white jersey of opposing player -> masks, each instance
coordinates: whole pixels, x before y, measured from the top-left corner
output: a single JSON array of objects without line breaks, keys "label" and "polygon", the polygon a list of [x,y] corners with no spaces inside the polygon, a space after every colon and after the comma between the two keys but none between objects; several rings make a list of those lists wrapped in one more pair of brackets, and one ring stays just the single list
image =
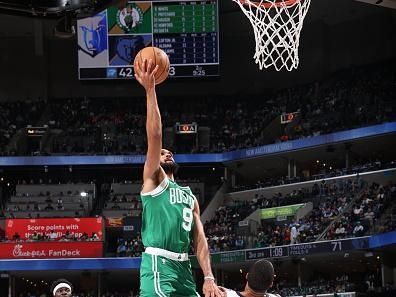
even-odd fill
[{"label": "white jersey of opposing player", "polygon": [[[239,297],[242,295],[237,295],[239,294],[235,291],[231,290],[228,290],[226,291],[227,295],[225,296],[230,297]],[[280,295],[276,294],[266,293],[265,297],[281,297]]]}]

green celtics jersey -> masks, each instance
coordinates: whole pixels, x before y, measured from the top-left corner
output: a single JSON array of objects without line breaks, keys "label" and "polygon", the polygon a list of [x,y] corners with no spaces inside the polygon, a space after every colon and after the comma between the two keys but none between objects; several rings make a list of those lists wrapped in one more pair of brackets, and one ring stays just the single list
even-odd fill
[{"label": "green celtics jersey", "polygon": [[142,239],[145,247],[152,247],[159,248],[179,253],[187,253],[189,249],[192,231],[194,226],[193,213],[195,197],[189,187],[182,187],[177,184],[166,177],[156,189],[148,193],[141,193],[141,197],[143,210],[142,217]]}]

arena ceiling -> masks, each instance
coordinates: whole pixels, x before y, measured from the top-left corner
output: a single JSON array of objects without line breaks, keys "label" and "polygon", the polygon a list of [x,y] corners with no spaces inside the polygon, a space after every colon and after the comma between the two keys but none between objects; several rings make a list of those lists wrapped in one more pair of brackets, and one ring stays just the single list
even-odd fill
[{"label": "arena ceiling", "polygon": [[[385,7],[392,7],[396,8],[396,0],[384,0],[380,5],[367,5],[379,0],[313,0],[307,18],[306,23],[321,21],[327,24],[332,25],[351,21],[355,19],[359,19],[374,14],[384,12]],[[45,35],[51,35],[52,30],[59,19],[46,17],[28,16],[16,16],[17,11],[1,10],[1,4],[7,2],[14,2],[12,1],[0,1],[0,36],[24,36],[33,35],[34,31],[38,24],[43,24]],[[237,34],[245,34],[251,30],[249,22],[243,14],[237,4],[230,0],[219,0],[220,24],[220,29],[225,28],[232,28],[228,31],[230,35]],[[24,2],[29,3],[32,1],[22,0],[18,0],[19,3]]]},{"label": "arena ceiling", "polygon": [[355,0],[357,1],[364,2],[373,5],[385,7],[389,8],[396,9],[396,0]]}]

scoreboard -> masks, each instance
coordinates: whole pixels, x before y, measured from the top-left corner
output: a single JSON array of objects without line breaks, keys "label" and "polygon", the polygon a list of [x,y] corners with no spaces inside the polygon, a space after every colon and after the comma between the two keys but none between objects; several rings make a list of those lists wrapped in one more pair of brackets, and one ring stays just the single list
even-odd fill
[{"label": "scoreboard", "polygon": [[315,242],[292,245],[280,246],[264,248],[260,249],[248,250],[246,253],[246,260],[253,260],[263,258],[270,258],[293,257],[301,257],[324,253],[332,253],[352,251],[352,250],[367,249],[369,248],[369,237],[360,237],[358,238],[346,239],[338,240]]},{"label": "scoreboard", "polygon": [[77,21],[78,35],[79,80],[98,79],[134,79],[133,62],[136,55],[142,48],[149,46],[155,46],[164,50],[170,58],[170,77],[202,77],[219,75],[219,47],[218,24],[218,0],[194,1],[154,0],[150,1],[129,1],[118,7],[111,7],[92,17],[81,19]]}]

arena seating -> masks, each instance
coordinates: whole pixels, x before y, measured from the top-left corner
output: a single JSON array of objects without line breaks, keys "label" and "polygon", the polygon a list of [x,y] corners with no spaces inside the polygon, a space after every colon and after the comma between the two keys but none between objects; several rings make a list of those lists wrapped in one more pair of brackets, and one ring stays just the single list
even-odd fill
[{"label": "arena seating", "polygon": [[[303,189],[290,193],[281,199],[258,196],[249,201],[234,201],[230,204],[219,208],[211,221],[205,223],[205,229],[211,251],[216,252],[255,247],[263,247],[316,241],[321,235],[328,239],[336,239],[366,235],[370,233],[394,230],[395,222],[392,215],[393,207],[387,212],[378,228],[374,231],[375,223],[384,209],[389,209],[390,203],[396,194],[396,189],[394,185],[365,184],[361,180],[345,181],[341,179],[337,182],[327,183],[324,191],[320,191],[316,184],[310,189]],[[281,222],[262,220],[256,235],[252,237],[246,236],[242,237],[237,235],[238,223],[256,210],[277,206],[298,203],[305,201],[310,201],[314,202],[313,210],[303,219]],[[292,227],[295,229],[296,238],[292,239],[293,235]],[[354,209],[359,208],[359,213],[355,216]]]},{"label": "arena seating", "polygon": [[20,184],[16,185],[15,195],[12,195],[5,205],[4,209],[6,218],[49,217],[75,217],[88,216],[91,214],[92,208],[95,198],[95,184],[84,184]]},{"label": "arena seating", "polygon": [[38,123],[41,115],[45,108],[45,103],[40,99],[33,101],[29,98],[15,102],[1,102],[0,105],[0,155],[16,155],[17,153],[13,141],[13,137],[19,130],[31,125]]},{"label": "arena seating", "polygon": [[[277,92],[276,94],[267,94],[266,98],[222,97],[192,98],[188,101],[182,101],[178,98],[159,98],[160,102],[164,127],[174,127],[176,122],[197,122],[200,127],[210,127],[210,139],[207,145],[196,148],[191,148],[191,152],[221,152],[294,139],[302,138],[396,120],[395,103],[392,99],[396,96],[392,82],[394,81],[393,62],[383,65],[369,66],[342,72],[327,80]],[[50,134],[40,154],[144,154],[146,141],[144,132],[145,116],[144,102],[140,100],[120,99],[105,100],[84,98],[52,101],[47,104],[47,111],[43,112],[43,103],[38,103],[32,107],[37,111],[26,119],[19,119],[18,125],[11,124],[11,117],[20,109],[31,107],[25,103],[7,104],[3,107],[10,118],[5,118],[3,126],[12,127],[14,132],[4,131],[0,144],[5,152],[10,136],[27,124],[48,125]],[[266,127],[284,112],[300,112],[295,122],[284,127],[281,135],[268,139],[264,132]],[[162,100],[168,104],[161,104]]]},{"label": "arena seating", "polygon": [[378,160],[367,162],[360,162],[360,164],[353,165],[351,168],[323,168],[322,164],[319,164],[317,171],[317,173],[313,174],[308,177],[299,176],[290,178],[285,176],[262,178],[255,183],[250,185],[246,184],[235,186],[230,190],[234,192],[260,188],[290,184],[313,180],[321,180],[332,177],[366,172],[383,169],[390,168],[394,168],[396,165],[396,161],[382,162]]}]

